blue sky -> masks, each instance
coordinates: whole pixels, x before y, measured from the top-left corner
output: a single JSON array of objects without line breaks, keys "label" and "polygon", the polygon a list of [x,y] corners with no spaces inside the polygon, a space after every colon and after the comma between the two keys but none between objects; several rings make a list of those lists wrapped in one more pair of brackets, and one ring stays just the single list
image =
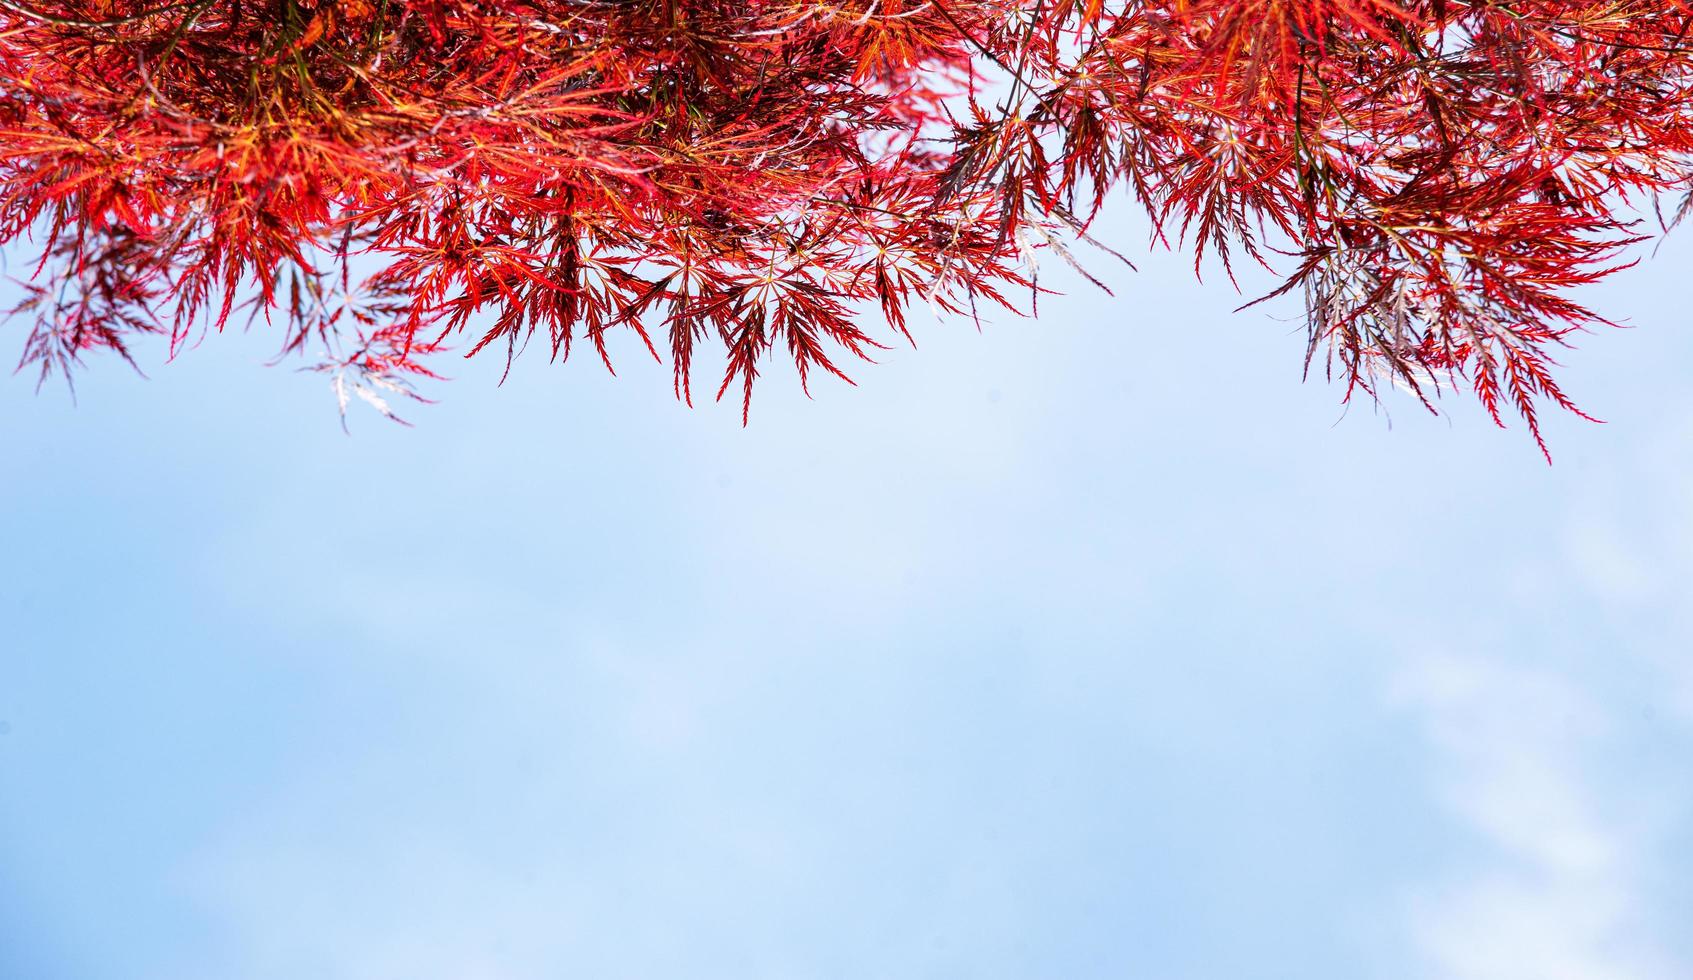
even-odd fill
[{"label": "blue sky", "polygon": [[617,379],[588,358],[560,367],[526,357],[501,389],[495,361],[460,364],[408,431],[358,410],[344,436],[321,377],[261,366],[275,348],[267,335],[218,337],[169,364],[144,351],[150,381],[105,362],[80,378],[78,403],[17,376],[0,386],[0,976],[36,980],[1083,977],[1439,980],[1673,980],[1693,974],[1693,601],[1693,404],[1681,272],[1691,256],[1684,237],[1586,297],[1636,328],[1592,337],[1565,359],[1568,388],[1607,425],[1551,418],[1552,468],[1520,429],[1501,433],[1460,399],[1438,420],[1404,399],[1341,414],[1336,387],[1300,383],[1297,309],[1248,310],[1221,279],[1194,284],[1181,257],[1149,256],[1110,299],[1070,280],[1037,321],[917,323],[919,341],[804,397],[779,370],[756,392],[750,429],[729,405],[689,410],[670,400],[668,372],[624,345]]}]

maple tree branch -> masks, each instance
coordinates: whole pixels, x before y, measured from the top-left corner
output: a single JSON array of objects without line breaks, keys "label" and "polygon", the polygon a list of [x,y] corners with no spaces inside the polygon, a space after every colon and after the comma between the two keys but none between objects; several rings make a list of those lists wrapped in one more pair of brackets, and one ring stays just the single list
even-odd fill
[{"label": "maple tree branch", "polygon": [[29,18],[56,26],[71,27],[100,28],[123,26],[195,5],[196,0],[186,0],[142,11],[125,17],[107,20],[87,20],[48,14],[21,4],[14,0],[0,0],[0,7]]}]

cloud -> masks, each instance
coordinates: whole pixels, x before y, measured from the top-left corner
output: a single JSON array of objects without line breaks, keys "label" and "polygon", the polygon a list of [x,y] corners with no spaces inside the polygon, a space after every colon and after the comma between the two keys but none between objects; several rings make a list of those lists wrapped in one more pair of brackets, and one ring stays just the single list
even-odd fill
[{"label": "cloud", "polygon": [[1565,521],[1562,568],[1573,570],[1580,585],[1626,638],[1622,652],[1646,663],[1658,676],[1666,703],[1685,721],[1693,722],[1693,659],[1685,655],[1693,635],[1693,605],[1686,602],[1686,583],[1693,580],[1693,457],[1687,450],[1693,443],[1693,411],[1660,422],[1644,440],[1625,471],[1593,475],[1573,502]]},{"label": "cloud", "polygon": [[1655,936],[1642,870],[1652,855],[1652,838],[1636,815],[1605,791],[1599,749],[1605,746],[1616,721],[1593,696],[1550,671],[1492,660],[1436,655],[1415,660],[1397,681],[1396,699],[1416,713],[1436,754],[1440,798],[1482,850],[1480,860],[1419,893],[1411,903],[1410,929],[1429,976],[1450,980],[1660,980],[1684,975]]}]

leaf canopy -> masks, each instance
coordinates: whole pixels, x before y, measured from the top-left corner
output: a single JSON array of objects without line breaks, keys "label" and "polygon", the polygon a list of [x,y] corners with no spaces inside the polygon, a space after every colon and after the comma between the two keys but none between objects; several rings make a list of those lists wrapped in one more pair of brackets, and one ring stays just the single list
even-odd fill
[{"label": "leaf canopy", "polygon": [[963,315],[1035,295],[1031,256],[1045,249],[1076,265],[1067,243],[1096,240],[1089,228],[1116,190],[1143,206],[1164,246],[1287,267],[1280,294],[1302,295],[1308,316],[1307,366],[1320,357],[1351,397],[1397,383],[1426,402],[1447,386],[1471,388],[1495,420],[1516,412],[1539,441],[1542,405],[1576,408],[1554,380],[1551,353],[1605,318],[1577,302],[1574,291],[1626,265],[1622,250],[1643,238],[1633,211],[1690,186],[1693,3],[1682,0],[546,0],[0,0],[0,245],[27,239],[41,252],[15,317],[29,324],[22,365],[47,377],[102,349],[130,359],[134,338],[158,333],[172,349],[237,315],[279,323],[285,354],[320,351],[343,406],[350,390],[383,412],[448,349],[521,351],[537,333],[557,359],[585,341],[609,367],[608,334],[628,330],[674,367],[676,395],[691,401],[695,354],[713,346],[727,357],[718,392],[749,404],[755,378],[771,356],[791,358],[802,382],[876,349],[872,316],[906,338],[914,304]]}]

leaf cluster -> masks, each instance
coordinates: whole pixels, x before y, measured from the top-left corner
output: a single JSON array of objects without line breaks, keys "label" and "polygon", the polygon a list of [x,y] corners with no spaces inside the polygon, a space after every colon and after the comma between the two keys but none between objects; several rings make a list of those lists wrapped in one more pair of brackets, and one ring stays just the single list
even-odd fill
[{"label": "leaf cluster", "polygon": [[802,382],[882,346],[865,328],[871,308],[905,339],[913,305],[969,314],[1034,289],[1031,255],[1084,239],[1111,193],[1123,190],[1148,212],[1159,243],[1222,260],[1290,255],[1283,293],[1305,298],[1308,366],[1319,354],[1351,394],[1397,383],[1427,403],[1446,386],[1470,387],[1497,421],[1514,411],[1540,441],[1539,406],[1575,407],[1553,379],[1552,351],[1604,319],[1572,299],[1572,290],[1612,273],[1640,234],[1628,208],[1690,186],[1690,0],[344,0],[0,0],[0,244],[31,238],[41,255],[16,314],[32,323],[22,361],[44,376],[156,332],[175,350],[236,314],[281,324],[283,353],[320,352],[345,405],[348,389],[392,415],[378,391],[407,394],[433,354],[501,348],[510,359],[538,335],[555,359],[586,343],[610,368],[609,333],[627,330],[674,369],[676,395],[691,401],[694,358],[707,345],[726,359],[717,397],[736,392],[745,413],[759,370],[774,355],[792,360]]}]

